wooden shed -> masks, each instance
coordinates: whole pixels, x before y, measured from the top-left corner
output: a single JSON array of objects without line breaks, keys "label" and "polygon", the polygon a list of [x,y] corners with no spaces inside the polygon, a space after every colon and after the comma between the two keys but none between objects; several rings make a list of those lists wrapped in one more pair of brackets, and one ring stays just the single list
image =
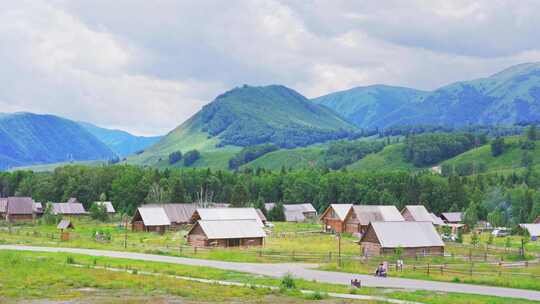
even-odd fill
[{"label": "wooden shed", "polygon": [[[300,203],[298,204],[284,204],[283,209],[286,222],[303,222],[316,219],[317,217],[317,212],[311,203]],[[266,210],[269,211],[275,207],[276,203],[266,203],[265,206]]]},{"label": "wooden shed", "polygon": [[441,216],[442,220],[446,223],[453,224],[458,224],[462,223],[463,217],[463,216],[462,212],[445,212],[447,213],[442,213]]},{"label": "wooden shed", "polygon": [[392,255],[398,247],[403,250],[403,257],[412,257],[422,255],[444,255],[444,243],[435,228],[431,222],[423,222],[403,221],[401,222],[372,222],[360,240],[360,244],[362,247],[362,255],[367,256]]},{"label": "wooden shed", "polygon": [[52,206],[52,213],[56,215],[71,216],[81,216],[86,215],[88,214],[83,205],[75,199],[71,198],[67,203],[53,203]]},{"label": "wooden shed", "polygon": [[331,204],[323,213],[320,217],[321,222],[323,222],[324,226],[324,230],[328,232],[335,232],[340,233],[345,231],[345,225],[344,223],[346,218],[353,206],[352,204]]},{"label": "wooden shed", "polygon": [[256,220],[199,220],[187,234],[187,239],[188,243],[195,247],[236,247],[259,246],[263,245],[263,242],[266,235],[264,231]]},{"label": "wooden shed", "polygon": [[140,231],[164,233],[171,225],[171,223],[165,212],[163,208],[159,206],[140,206],[137,210],[131,222],[133,231]]},{"label": "wooden shed", "polygon": [[430,221],[434,222],[432,217],[424,205],[407,205],[401,212],[402,215],[405,221]]},{"label": "wooden shed", "polygon": [[20,221],[26,221],[35,219],[34,205],[34,201],[29,197],[8,197],[0,201],[0,211],[4,219],[11,222]]}]

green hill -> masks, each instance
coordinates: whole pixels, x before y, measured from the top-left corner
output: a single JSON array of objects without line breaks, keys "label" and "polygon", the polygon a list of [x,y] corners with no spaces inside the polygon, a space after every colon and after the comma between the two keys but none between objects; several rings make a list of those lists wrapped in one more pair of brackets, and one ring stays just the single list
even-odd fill
[{"label": "green hill", "polygon": [[312,146],[312,147],[289,149],[284,149],[268,153],[241,167],[244,168],[263,168],[271,170],[279,170],[283,167],[287,168],[298,169],[312,168],[317,167],[321,163],[325,149],[323,146]]},{"label": "green hill", "polygon": [[405,160],[404,153],[405,145],[401,143],[386,146],[381,152],[368,155],[362,159],[348,166],[347,169],[361,171],[374,171],[411,170],[419,170],[413,165]]},{"label": "green hill", "polygon": [[519,144],[525,140],[523,136],[513,136],[511,137],[505,137],[505,142],[507,147],[501,155],[494,157],[491,152],[491,145],[487,144],[461,154],[442,163],[442,165],[458,166],[460,164],[473,164],[477,166],[483,167],[482,171],[501,171],[525,168],[522,162],[523,154],[527,151],[531,159],[533,165],[540,165],[540,141],[535,141],[535,148],[532,150],[523,150]]},{"label": "green hill", "polygon": [[424,92],[406,88],[379,86],[363,87],[335,93],[314,99],[315,102],[323,104],[362,127],[386,127],[400,125],[439,125],[456,127],[470,125],[508,125],[516,123],[540,121],[540,63],[527,63],[511,67],[488,77],[469,81],[457,82],[440,88],[431,92]]},{"label": "green hill", "polygon": [[144,149],[158,142],[161,138],[161,136],[146,137],[144,136],[136,136],[121,130],[115,130],[99,127],[89,123],[83,122],[79,122],[84,128],[105,144],[120,157],[126,157]]},{"label": "green hill", "polygon": [[306,146],[316,143],[346,137],[357,130],[355,126],[346,121],[327,108],[313,103],[295,91],[280,85],[273,85],[261,87],[244,86],[232,90],[220,95],[187,121],[168,134],[156,144],[148,149],[143,153],[129,158],[128,162],[139,164],[151,165],[164,160],[171,153],[175,151],[185,152],[192,149],[196,149],[202,152],[214,152],[224,149],[231,151],[238,151],[240,147],[271,143],[283,148],[290,148]]},{"label": "green hill", "polygon": [[12,167],[70,161],[105,160],[114,158],[115,154],[103,143],[77,123],[66,119],[51,115],[42,115],[27,113],[16,113],[0,115],[0,170]]}]

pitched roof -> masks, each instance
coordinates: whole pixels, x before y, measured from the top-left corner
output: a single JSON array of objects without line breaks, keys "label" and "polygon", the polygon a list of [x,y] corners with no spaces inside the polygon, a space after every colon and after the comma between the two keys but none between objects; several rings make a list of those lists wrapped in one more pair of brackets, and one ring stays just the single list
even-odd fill
[{"label": "pitched roof", "polygon": [[170,226],[171,222],[166,214],[164,209],[160,206],[142,206],[137,209],[138,213],[141,217],[145,226]]},{"label": "pitched roof", "polygon": [[71,204],[80,203],[77,198],[72,197],[66,202],[69,203],[73,203]]},{"label": "pitched roof", "polygon": [[534,236],[536,237],[540,236],[540,224],[519,224],[520,227],[527,230],[530,236]]},{"label": "pitched roof", "polygon": [[40,202],[34,202],[33,209],[35,213],[43,213],[44,209],[43,211],[43,204]]},{"label": "pitched roof", "polygon": [[432,221],[434,225],[444,225],[444,221],[439,217],[434,214],[435,213],[430,213],[431,218],[432,216]]},{"label": "pitched roof", "polygon": [[256,211],[258,215],[261,220],[261,221],[266,222],[267,220],[267,219],[263,212],[261,211],[263,210],[257,209],[256,210]]},{"label": "pitched roof", "polygon": [[441,215],[446,221],[451,222],[461,222],[462,220],[462,213],[460,212],[445,212],[447,213],[442,213]]},{"label": "pitched roof", "polygon": [[60,222],[57,226],[58,229],[62,229],[73,228],[73,226],[70,220],[64,219],[60,221]]},{"label": "pitched roof", "polygon": [[305,220],[305,214],[308,213],[315,213],[316,215],[316,211],[314,207],[309,203],[305,203],[303,204],[291,204],[283,205],[284,209],[285,220],[288,222],[300,222]]},{"label": "pitched roof", "polygon": [[107,214],[108,213],[114,213],[116,212],[112,204],[112,202],[107,201],[105,202],[94,202],[94,204],[96,204],[100,206],[105,206]]},{"label": "pitched roof", "polygon": [[409,211],[409,213],[412,217],[414,221],[433,221],[433,219],[427,209],[422,205],[407,205],[402,212],[402,215],[405,211]]},{"label": "pitched roof", "polygon": [[0,198],[0,213],[5,213],[7,210],[7,198]]},{"label": "pitched roof", "polygon": [[[393,248],[402,247],[404,248],[419,247],[444,246],[444,243],[431,222],[425,222],[404,221],[400,222],[372,222],[368,230],[372,229],[376,235],[382,248]],[[369,233],[365,233],[361,240],[362,243],[364,237]]]},{"label": "pitched roof", "polygon": [[194,204],[188,204],[172,203],[170,204],[163,204],[159,206],[162,206],[169,219],[173,223],[189,223],[191,218],[193,214],[197,209],[198,205]]},{"label": "pitched roof", "polygon": [[404,221],[403,217],[396,207],[393,205],[354,205],[353,209],[361,225],[367,225],[372,222],[402,221]]},{"label": "pitched roof", "polygon": [[29,197],[8,197],[7,200],[7,206],[6,210],[7,214],[33,214],[34,212],[34,201]]},{"label": "pitched roof", "polygon": [[[335,213],[338,217],[339,219],[343,221],[347,216],[350,210],[353,206],[352,204],[331,204],[329,208],[331,208]],[[325,210],[325,214],[328,210],[328,208],[326,212]]]},{"label": "pitched roof", "polygon": [[243,238],[253,238],[264,237],[267,235],[256,220],[225,220],[209,221],[201,220],[191,229],[190,234],[196,226],[200,226],[208,239],[220,239]]},{"label": "pitched roof", "polygon": [[214,220],[256,220],[260,227],[265,226],[254,208],[198,208],[192,217],[192,221],[201,220],[209,221]]},{"label": "pitched roof", "polygon": [[53,203],[52,206],[52,212],[55,214],[76,215],[81,214],[85,214],[86,212],[82,204],[80,203]]}]

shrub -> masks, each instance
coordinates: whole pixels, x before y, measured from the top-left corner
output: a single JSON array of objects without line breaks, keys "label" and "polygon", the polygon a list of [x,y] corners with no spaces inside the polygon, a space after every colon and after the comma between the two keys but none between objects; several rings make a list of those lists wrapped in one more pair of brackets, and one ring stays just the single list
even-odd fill
[{"label": "shrub", "polygon": [[308,294],[307,299],[312,300],[322,300],[328,297],[329,296],[325,293],[319,291],[315,291],[314,293]]},{"label": "shrub", "polygon": [[293,277],[290,273],[287,273],[287,274],[283,276],[281,280],[280,287],[283,289],[296,289],[296,284]]},{"label": "shrub", "polygon": [[186,166],[190,166],[197,161],[200,157],[200,152],[197,150],[193,150],[186,152],[184,156],[184,165]]},{"label": "shrub", "polygon": [[181,151],[177,151],[169,154],[168,159],[170,165],[174,164],[178,162],[182,159],[182,155]]},{"label": "shrub", "polygon": [[75,259],[71,256],[67,256],[66,259],[66,263],[69,264],[75,264]]}]

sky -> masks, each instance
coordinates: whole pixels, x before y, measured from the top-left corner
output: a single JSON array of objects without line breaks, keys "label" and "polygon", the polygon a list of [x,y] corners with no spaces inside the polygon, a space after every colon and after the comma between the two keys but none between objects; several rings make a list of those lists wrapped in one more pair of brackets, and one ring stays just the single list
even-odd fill
[{"label": "sky", "polygon": [[455,81],[484,77],[515,64],[540,60],[540,42],[538,38],[540,1],[525,0],[515,1],[465,1],[411,0],[407,1],[273,0],[228,1],[68,0],[0,0],[2,7],[0,11],[0,112],[23,111],[54,114],[75,120],[86,121],[105,127],[122,129],[140,135],[157,135],[166,133],[179,125],[222,92],[243,84],[256,85],[283,84],[310,98],[349,88],[382,83],[430,90]]}]

